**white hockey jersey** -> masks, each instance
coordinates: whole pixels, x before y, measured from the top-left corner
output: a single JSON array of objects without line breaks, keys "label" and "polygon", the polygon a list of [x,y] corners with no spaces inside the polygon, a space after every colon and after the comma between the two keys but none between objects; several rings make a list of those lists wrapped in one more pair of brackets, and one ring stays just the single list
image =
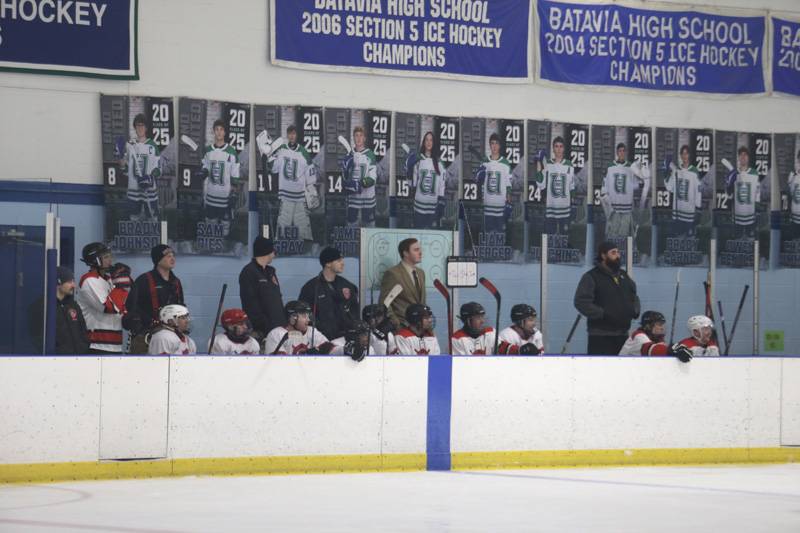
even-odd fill
[{"label": "white hockey jersey", "polygon": [[523,338],[517,330],[512,325],[500,331],[498,352],[502,354],[518,354],[521,346],[525,344],[531,343],[538,349],[540,354],[544,353],[544,346],[542,332],[535,328],[533,335],[527,339]]},{"label": "white hockey jersey", "polygon": [[634,191],[640,186],[640,180],[636,175],[630,162],[625,162],[613,161],[608,168],[603,183],[601,193],[607,196],[614,211],[621,214],[631,213],[633,207]]},{"label": "white hockey jersey", "polygon": [[571,195],[575,188],[575,181],[574,168],[570,160],[564,159],[558,162],[550,158],[544,165],[543,171],[536,176],[540,187],[546,190],[546,218],[566,218],[570,217]]},{"label": "white hockey jersey", "polygon": [[695,338],[689,337],[678,342],[691,350],[693,356],[720,356],[719,348],[713,340],[706,346],[704,346],[698,342]]},{"label": "white hockey jersey", "polygon": [[211,351],[211,355],[252,355],[260,353],[260,347],[258,343],[254,338],[250,337],[243,343],[234,342],[224,333],[220,333],[215,336]]},{"label": "white hockey jersey", "polygon": [[482,165],[485,172],[485,177],[482,190],[483,197],[484,215],[493,216],[502,216],[504,211],[505,205],[512,186],[512,172],[510,162],[504,157],[499,157],[499,159],[484,158]]},{"label": "white hockey jersey", "polygon": [[684,222],[694,222],[695,212],[702,207],[702,198],[700,188],[700,183],[699,171],[693,164],[686,168],[676,168],[668,177],[665,182],[665,187],[674,197],[672,219]]},{"label": "white hockey jersey", "polygon": [[265,354],[274,354],[293,355],[306,354],[308,350],[312,347],[312,336],[313,338],[313,345],[317,350],[323,345],[330,342],[326,336],[312,326],[309,326],[304,334],[294,329],[290,333],[285,327],[277,327],[270,331],[265,340]]},{"label": "white hockey jersey", "polygon": [[740,170],[734,184],[734,223],[737,225],[750,225],[755,223],[756,202],[760,201],[760,186],[758,174],[754,168],[750,168],[744,171]]},{"label": "white hockey jersey", "polygon": [[138,201],[157,202],[158,198],[158,193],[155,179],[150,186],[142,189],[139,184],[139,180],[146,176],[150,176],[155,170],[159,168],[160,160],[160,152],[158,146],[149,138],[142,142],[127,143],[126,171],[128,178],[128,183],[127,196],[129,200]]},{"label": "white hockey jersey", "polygon": [[421,154],[420,158],[415,165],[413,175],[413,187],[415,188],[414,205],[415,212],[422,214],[427,214],[431,215],[435,214],[438,198],[444,196],[446,187],[445,178],[445,169],[440,160],[437,168],[434,168],[434,160]]},{"label": "white hockey jersey", "polygon": [[202,168],[209,172],[204,184],[204,200],[206,205],[222,208],[227,208],[233,179],[238,181],[240,177],[240,164],[236,150],[226,143],[221,148],[213,145],[206,146],[202,162]]},{"label": "white hockey jersey", "polygon": [[122,310],[119,305],[114,302],[111,296],[113,285],[109,280],[101,276],[97,271],[91,270],[81,277],[76,297],[85,320],[91,349],[113,352],[122,352]]},{"label": "white hockey jersey", "polygon": [[197,353],[195,342],[187,335],[179,334],[172,330],[167,328],[162,328],[152,334],[149,343],[149,355],[193,355]]},{"label": "white hockey jersey", "polygon": [[397,332],[395,339],[397,347],[397,353],[403,355],[441,355],[441,350],[437,338],[431,334],[420,337],[408,328],[404,328]]},{"label": "white hockey jersey", "polygon": [[[361,209],[366,208],[372,208],[376,207],[375,183],[377,179],[377,168],[376,157],[372,150],[366,148],[361,151],[353,151],[353,162],[354,166],[352,178],[362,182],[362,189],[360,193],[348,195],[348,207]],[[365,187],[363,182],[365,178],[372,181],[372,185]]]},{"label": "white hockey jersey", "polygon": [[796,172],[793,172],[789,175],[788,182],[789,201],[790,205],[791,223],[800,224],[800,173]]},{"label": "white hockey jersey", "polygon": [[464,329],[460,329],[454,333],[452,340],[453,355],[483,355],[492,354],[494,350],[495,337],[496,335],[494,329],[490,327],[486,327],[478,337],[474,338],[467,333]]},{"label": "white hockey jersey", "polygon": [[[370,336],[370,346],[368,355],[393,355],[397,354],[396,344],[392,333],[388,333],[387,339],[383,340],[376,336],[374,333]],[[334,346],[330,353],[332,355],[345,355],[344,350],[346,343],[345,337],[339,337],[330,341]]]},{"label": "white hockey jersey", "polygon": [[655,343],[642,329],[636,329],[627,339],[618,355],[667,355],[667,345],[663,342]]},{"label": "white hockey jersey", "polygon": [[307,186],[316,184],[316,168],[313,164],[311,156],[303,146],[298,143],[294,150],[285,144],[276,150],[276,157],[272,165],[272,170],[278,174],[279,180],[279,197],[280,201],[301,202],[305,203],[305,190]]}]

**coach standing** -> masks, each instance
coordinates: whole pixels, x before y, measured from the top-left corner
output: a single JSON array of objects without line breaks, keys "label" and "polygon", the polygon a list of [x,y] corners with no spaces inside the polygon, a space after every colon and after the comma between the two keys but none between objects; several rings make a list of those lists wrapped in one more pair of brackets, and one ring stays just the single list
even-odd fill
[{"label": "coach standing", "polygon": [[252,323],[253,329],[252,335],[259,341],[267,335],[273,328],[286,325],[286,320],[280,287],[277,277],[275,268],[269,265],[275,257],[274,245],[273,241],[262,236],[257,236],[253,244],[253,259],[242,270],[239,277],[240,296],[242,307]]},{"label": "coach standing", "polygon": [[599,247],[595,267],[583,275],[575,292],[574,305],[579,312],[587,317],[588,325],[588,342],[587,355],[618,355],[626,340],[632,320],[640,315],[640,302],[636,290],[636,285],[626,272],[620,268],[621,262],[620,252],[613,242],[602,242]]},{"label": "coach standing", "polygon": [[394,323],[400,327],[406,326],[405,313],[406,309],[411,303],[425,304],[426,300],[425,277],[424,271],[416,266],[422,261],[422,253],[419,241],[415,238],[409,238],[399,242],[398,251],[401,259],[400,263],[390,268],[385,272],[381,282],[381,289],[379,302],[383,303],[389,292],[398,284],[402,287],[402,291],[391,304],[388,309],[390,317]]}]

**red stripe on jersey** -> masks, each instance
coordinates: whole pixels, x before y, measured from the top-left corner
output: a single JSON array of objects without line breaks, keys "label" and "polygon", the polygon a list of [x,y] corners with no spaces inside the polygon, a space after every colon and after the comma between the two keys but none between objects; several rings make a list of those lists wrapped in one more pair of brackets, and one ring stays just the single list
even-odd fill
[{"label": "red stripe on jersey", "polygon": [[88,336],[90,343],[107,344],[122,344],[122,340],[123,336],[121,331],[101,330],[88,331]]}]

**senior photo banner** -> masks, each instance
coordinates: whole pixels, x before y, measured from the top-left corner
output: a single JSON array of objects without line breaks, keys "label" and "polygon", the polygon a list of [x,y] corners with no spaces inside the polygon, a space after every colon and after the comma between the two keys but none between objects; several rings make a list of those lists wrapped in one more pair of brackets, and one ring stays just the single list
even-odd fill
[{"label": "senior photo banner", "polygon": [[271,0],[271,60],[276,65],[313,69],[443,77],[485,78],[491,82],[530,82],[530,56],[532,52],[529,41],[530,2],[525,0],[465,0],[457,2],[442,0],[397,1],[388,0]]},{"label": "senior photo banner", "polygon": [[772,53],[772,75],[774,91],[786,93],[800,96],[800,21],[793,21],[772,17],[773,48]]},{"label": "senior photo banner", "polygon": [[766,16],[731,16],[720,10],[714,13],[689,9],[679,10],[675,8],[660,10],[627,7],[619,4],[576,4],[539,0],[538,5],[540,67],[539,78],[550,81],[576,84],[613,86],[641,89],[733,94],[765,93],[764,63]]}]

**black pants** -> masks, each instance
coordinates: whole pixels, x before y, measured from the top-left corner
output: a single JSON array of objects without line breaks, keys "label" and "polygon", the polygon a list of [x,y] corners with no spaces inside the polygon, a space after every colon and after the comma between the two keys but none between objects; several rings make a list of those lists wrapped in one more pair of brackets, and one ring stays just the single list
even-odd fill
[{"label": "black pants", "polygon": [[609,336],[589,335],[587,353],[589,355],[618,355],[620,351],[627,339],[627,335],[615,336]]}]

